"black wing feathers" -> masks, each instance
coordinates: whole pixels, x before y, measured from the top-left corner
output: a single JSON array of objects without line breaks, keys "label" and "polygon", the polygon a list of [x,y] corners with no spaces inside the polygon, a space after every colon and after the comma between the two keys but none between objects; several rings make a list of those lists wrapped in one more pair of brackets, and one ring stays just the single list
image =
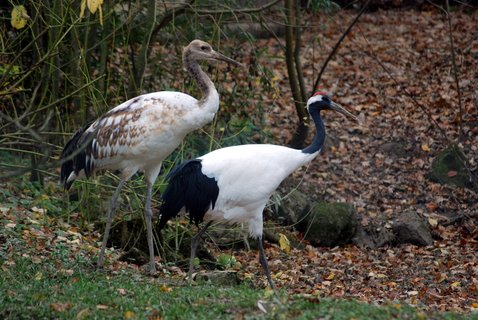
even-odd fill
[{"label": "black wing feathers", "polygon": [[160,231],[163,228],[168,220],[176,216],[184,208],[189,213],[190,221],[197,225],[202,222],[205,214],[210,207],[214,208],[219,193],[219,189],[216,180],[208,177],[201,172],[201,160],[195,159],[186,162],[176,167],[168,176],[169,184],[162,196],[162,204],[160,210],[161,216],[158,227]]},{"label": "black wing feathers", "polygon": [[77,175],[81,170],[85,170],[85,176],[90,177],[92,166],[86,163],[86,156],[87,152],[91,152],[91,142],[92,138],[89,133],[86,137],[84,132],[90,127],[91,123],[77,130],[70,140],[66,144],[61,154],[61,160],[70,157],[75,154],[72,158],[64,162],[61,167],[60,180],[66,190],[70,188],[73,182],[74,181],[67,182],[68,178],[73,171]]}]

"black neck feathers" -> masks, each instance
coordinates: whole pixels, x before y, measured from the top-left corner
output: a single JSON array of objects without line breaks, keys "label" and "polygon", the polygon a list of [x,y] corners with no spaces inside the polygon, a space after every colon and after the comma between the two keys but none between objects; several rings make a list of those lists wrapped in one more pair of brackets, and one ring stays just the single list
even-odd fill
[{"label": "black neck feathers", "polygon": [[308,110],[310,110],[310,115],[313,120],[315,124],[316,130],[316,134],[311,144],[302,150],[303,153],[311,154],[320,151],[324,143],[325,139],[326,132],[325,131],[325,127],[320,115],[320,109],[318,108],[312,108],[312,107]]}]

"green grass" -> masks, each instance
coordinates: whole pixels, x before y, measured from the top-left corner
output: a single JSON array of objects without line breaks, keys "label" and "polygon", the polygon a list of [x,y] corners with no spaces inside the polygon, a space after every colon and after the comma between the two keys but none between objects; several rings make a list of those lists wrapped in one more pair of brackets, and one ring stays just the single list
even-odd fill
[{"label": "green grass", "polygon": [[[79,263],[67,270],[63,269],[61,260],[34,264],[29,258],[18,257],[14,266],[3,266],[0,288],[0,319],[36,319],[51,318],[88,319],[119,318],[142,319],[233,319],[237,318],[256,319],[427,319],[431,316],[404,305],[393,304],[382,306],[376,306],[351,300],[316,299],[299,296],[289,296],[284,291],[275,296],[269,291],[256,289],[247,284],[232,287],[214,285],[205,283],[188,287],[181,280],[175,284],[164,278],[152,278],[139,274],[136,270],[127,268],[113,274],[102,271],[96,271],[86,263]],[[464,317],[451,314],[433,314],[433,319],[460,319]],[[258,300],[268,310],[264,314],[258,307]]]}]

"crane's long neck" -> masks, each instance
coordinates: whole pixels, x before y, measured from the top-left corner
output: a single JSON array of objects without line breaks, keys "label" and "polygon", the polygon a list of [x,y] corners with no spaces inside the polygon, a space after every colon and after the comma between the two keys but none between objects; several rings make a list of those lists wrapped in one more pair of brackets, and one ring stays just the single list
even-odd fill
[{"label": "crane's long neck", "polygon": [[197,61],[186,54],[183,59],[184,66],[196,82],[197,85],[201,91],[203,96],[199,102],[199,106],[201,107],[212,108],[211,112],[216,112],[218,108],[219,104],[219,96],[217,91],[213,83],[206,73],[202,70]]},{"label": "crane's long neck", "polygon": [[313,120],[315,124],[316,130],[316,134],[311,144],[302,150],[303,153],[312,154],[320,151],[324,143],[326,133],[324,124],[320,116],[320,110],[318,110],[314,108],[311,112],[311,117]]}]

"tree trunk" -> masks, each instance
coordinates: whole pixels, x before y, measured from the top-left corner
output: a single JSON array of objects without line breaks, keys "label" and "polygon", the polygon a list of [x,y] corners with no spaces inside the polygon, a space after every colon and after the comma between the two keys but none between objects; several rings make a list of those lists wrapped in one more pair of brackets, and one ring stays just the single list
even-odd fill
[{"label": "tree trunk", "polygon": [[306,137],[308,132],[308,127],[306,124],[308,120],[307,113],[305,109],[305,102],[301,93],[302,89],[301,91],[300,83],[303,83],[303,79],[299,80],[302,75],[302,71],[300,64],[299,58],[300,48],[297,39],[300,39],[300,31],[296,30],[296,41],[295,46],[293,37],[294,33],[293,29],[296,22],[294,18],[294,0],[285,0],[286,26],[285,25],[286,51],[286,61],[290,85],[298,118],[299,118],[299,124],[293,137],[288,144],[294,148],[301,148],[304,146]]}]

